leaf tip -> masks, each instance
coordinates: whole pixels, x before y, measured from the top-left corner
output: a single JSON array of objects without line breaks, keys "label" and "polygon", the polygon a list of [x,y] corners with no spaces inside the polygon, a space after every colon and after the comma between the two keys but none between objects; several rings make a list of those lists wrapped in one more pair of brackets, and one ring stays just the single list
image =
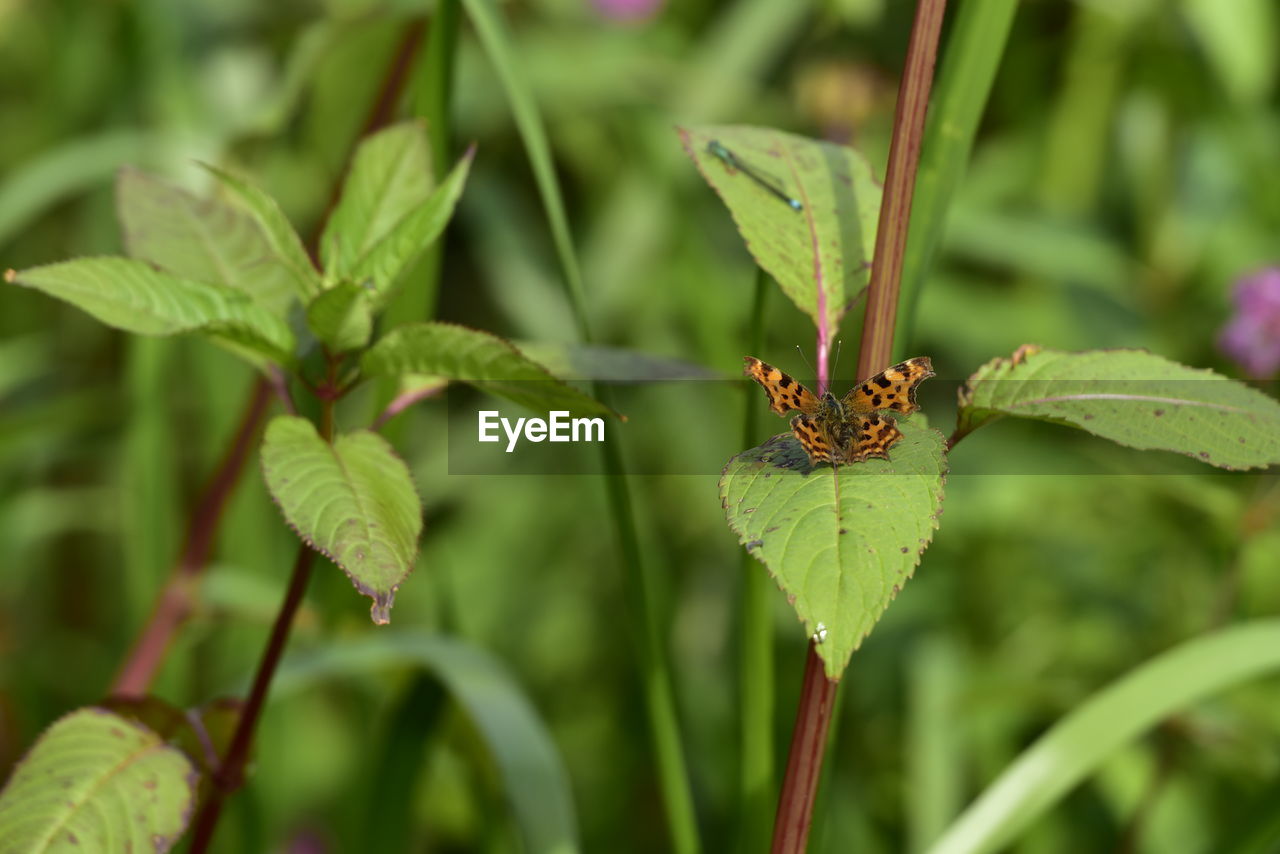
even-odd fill
[{"label": "leaf tip", "polygon": [[392,587],[391,591],[374,593],[372,597],[373,601],[371,608],[371,619],[377,625],[387,625],[390,621],[390,610],[394,602],[396,589]]},{"label": "leaf tip", "polygon": [[4,281],[7,283],[15,283],[17,278],[17,271],[11,268],[5,270],[4,275]]}]

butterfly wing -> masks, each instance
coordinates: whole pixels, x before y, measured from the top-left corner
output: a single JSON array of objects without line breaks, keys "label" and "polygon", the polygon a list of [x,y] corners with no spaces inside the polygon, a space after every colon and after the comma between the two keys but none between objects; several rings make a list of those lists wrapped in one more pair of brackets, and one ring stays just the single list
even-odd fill
[{"label": "butterfly wing", "polygon": [[806,415],[797,415],[791,421],[792,431],[809,457],[811,464],[815,466],[822,462],[838,462],[836,455],[830,442],[817,417]]},{"label": "butterfly wing", "polygon": [[864,416],[855,416],[856,429],[853,433],[851,442],[844,450],[844,458],[851,463],[861,462],[871,458],[889,459],[888,450],[904,436],[891,418],[872,413]]},{"label": "butterfly wing", "polygon": [[897,364],[853,388],[841,401],[845,408],[857,413],[870,413],[882,410],[891,410],[907,416],[919,409],[916,399],[916,389],[923,380],[935,375],[929,357],[916,357]]},{"label": "butterfly wing", "polygon": [[779,415],[784,415],[793,410],[798,410],[808,415],[815,415],[819,409],[819,400],[800,383],[775,367],[753,357],[745,357],[744,374],[757,382],[765,389],[772,411]]}]

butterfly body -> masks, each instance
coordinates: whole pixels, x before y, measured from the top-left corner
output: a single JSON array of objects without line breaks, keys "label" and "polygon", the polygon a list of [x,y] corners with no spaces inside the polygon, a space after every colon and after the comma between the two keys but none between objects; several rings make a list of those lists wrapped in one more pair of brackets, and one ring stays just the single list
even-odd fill
[{"label": "butterfly body", "polygon": [[871,458],[888,459],[888,450],[903,436],[892,416],[880,413],[886,409],[906,416],[918,410],[914,392],[921,381],[934,375],[929,357],[918,357],[904,361],[857,385],[841,399],[828,392],[819,397],[782,371],[754,357],[746,357],[744,373],[765,388],[772,410],[782,416],[795,409],[801,413],[791,419],[792,430],[814,465],[825,462],[835,465],[861,462]]}]

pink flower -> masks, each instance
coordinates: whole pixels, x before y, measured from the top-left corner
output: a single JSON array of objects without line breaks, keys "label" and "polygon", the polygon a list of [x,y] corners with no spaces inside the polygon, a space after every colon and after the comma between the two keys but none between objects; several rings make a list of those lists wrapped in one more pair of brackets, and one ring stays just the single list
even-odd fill
[{"label": "pink flower", "polygon": [[592,4],[598,13],[604,17],[620,23],[635,22],[652,17],[660,8],[665,0],[593,0]]},{"label": "pink flower", "polygon": [[1221,332],[1218,343],[1222,351],[1240,365],[1246,373],[1256,378],[1269,378],[1280,372],[1280,267],[1270,267],[1239,281],[1235,290],[1235,313]]}]

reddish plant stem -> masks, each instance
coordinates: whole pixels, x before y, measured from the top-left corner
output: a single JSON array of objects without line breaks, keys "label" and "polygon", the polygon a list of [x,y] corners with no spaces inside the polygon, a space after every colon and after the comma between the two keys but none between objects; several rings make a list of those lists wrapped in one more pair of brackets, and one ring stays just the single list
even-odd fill
[{"label": "reddish plant stem", "polygon": [[838,683],[826,678],[823,661],[817,653],[815,644],[810,640],[797,712],[797,723],[793,731],[786,772],[779,798],[779,807],[775,824],[772,852],[803,852],[806,847],[814,801],[823,761],[830,721],[835,704]]},{"label": "reddish plant stem", "polygon": [[444,391],[445,385],[414,389],[403,393],[392,400],[376,418],[372,426],[372,430],[378,430],[387,422],[411,406],[421,401],[435,396]]},{"label": "reddish plant stem", "polygon": [[857,376],[859,380],[872,376],[890,364],[905,246],[920,150],[940,31],[945,9],[945,0],[919,0],[908,47],[902,82],[899,91],[879,221],[860,350]]},{"label": "reddish plant stem", "polygon": [[253,735],[277,666],[285,648],[295,615],[303,599],[313,564],[314,553],[306,544],[300,544],[284,601],[277,615],[265,650],[256,673],[250,693],[237,722],[237,726],[225,757],[212,777],[210,791],[195,820],[190,854],[200,854],[209,848],[225,799],[243,784],[245,767],[248,761]]},{"label": "reddish plant stem", "polygon": [[825,313],[820,307],[821,317],[817,330],[816,351],[816,364],[818,395],[825,395],[829,390],[830,370],[829,366],[830,334]]},{"label": "reddish plant stem", "polygon": [[[361,132],[356,136],[358,140],[389,123],[394,116],[396,108],[404,89],[425,28],[425,19],[419,17],[412,20],[407,24],[396,52],[387,71],[375,101],[368,113]],[[325,209],[307,246],[307,250],[314,264],[319,268],[319,247],[324,227],[341,198],[342,182],[340,174],[331,186],[329,198]]]},{"label": "reddish plant stem", "polygon": [[[946,0],[918,0],[896,110],[859,357],[856,377],[860,380],[875,374],[891,362],[899,287],[920,146]],[[802,854],[806,847],[838,684],[827,677],[815,643],[810,640],[793,734],[775,822],[772,854]],[[830,339],[819,326],[819,385],[825,387],[825,347]]]},{"label": "reddish plant stem", "polygon": [[260,377],[254,384],[239,426],[222,460],[192,513],[183,547],[173,573],[161,592],[150,620],[141,632],[109,690],[112,695],[124,698],[138,698],[145,696],[179,626],[187,619],[193,608],[192,588],[208,559],[221,515],[245,465],[266,414],[272,393],[270,383]]}]

